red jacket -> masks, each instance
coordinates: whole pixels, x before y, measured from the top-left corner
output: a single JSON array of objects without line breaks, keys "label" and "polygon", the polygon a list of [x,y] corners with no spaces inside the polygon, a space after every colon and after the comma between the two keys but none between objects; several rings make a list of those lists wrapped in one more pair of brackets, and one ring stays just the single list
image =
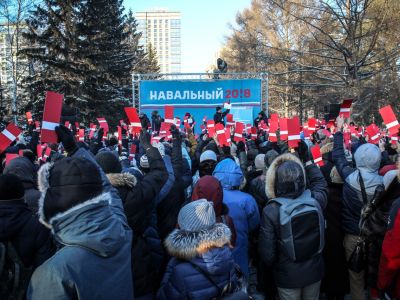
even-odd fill
[{"label": "red jacket", "polygon": [[400,198],[393,203],[390,213],[388,227],[383,243],[380,263],[378,283],[378,287],[382,290],[391,293],[392,299],[400,299]]}]

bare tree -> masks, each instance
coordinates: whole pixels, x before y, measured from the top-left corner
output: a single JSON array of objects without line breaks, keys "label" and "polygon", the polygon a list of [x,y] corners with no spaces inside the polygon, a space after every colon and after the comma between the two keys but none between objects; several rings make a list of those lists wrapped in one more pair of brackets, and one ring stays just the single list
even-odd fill
[{"label": "bare tree", "polygon": [[0,19],[2,20],[1,27],[1,33],[3,37],[3,56],[7,65],[2,67],[2,73],[5,73],[8,78],[7,82],[3,82],[3,86],[5,87],[6,96],[10,97],[11,110],[15,122],[17,123],[18,108],[19,100],[19,88],[20,82],[23,76],[27,71],[28,65],[26,62],[22,63],[24,59],[19,53],[24,43],[22,36],[22,32],[25,27],[25,20],[30,10],[41,1],[29,0],[0,0]]}]

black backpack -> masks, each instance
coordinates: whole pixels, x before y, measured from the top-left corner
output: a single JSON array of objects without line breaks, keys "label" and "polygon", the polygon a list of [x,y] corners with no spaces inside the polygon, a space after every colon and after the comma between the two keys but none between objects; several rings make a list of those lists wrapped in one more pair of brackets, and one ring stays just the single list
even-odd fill
[{"label": "black backpack", "polygon": [[5,300],[20,300],[25,299],[27,288],[33,271],[33,267],[25,267],[22,261],[16,251],[14,247],[10,241],[6,242],[0,242],[0,299]]}]

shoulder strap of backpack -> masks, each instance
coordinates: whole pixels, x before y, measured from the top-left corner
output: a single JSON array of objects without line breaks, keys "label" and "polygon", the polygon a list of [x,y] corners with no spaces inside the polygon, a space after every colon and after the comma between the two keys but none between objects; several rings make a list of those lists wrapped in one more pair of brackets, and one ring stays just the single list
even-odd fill
[{"label": "shoulder strap of backpack", "polygon": [[368,203],[368,200],[365,187],[364,181],[362,177],[360,169],[359,171],[358,169],[359,173],[359,180],[363,202],[364,205]]},{"label": "shoulder strap of backpack", "polygon": [[223,292],[222,290],[210,276],[202,269],[197,265],[193,263],[190,261],[188,261],[193,267],[194,268],[200,273],[204,275],[209,282],[217,288],[219,296],[221,296]]}]

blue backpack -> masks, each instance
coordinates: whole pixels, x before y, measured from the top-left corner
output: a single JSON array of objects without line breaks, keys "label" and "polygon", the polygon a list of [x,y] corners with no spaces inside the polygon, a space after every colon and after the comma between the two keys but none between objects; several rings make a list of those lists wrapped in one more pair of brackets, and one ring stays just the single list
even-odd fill
[{"label": "blue backpack", "polygon": [[322,253],[325,242],[325,222],[322,210],[318,202],[311,197],[311,192],[307,189],[299,198],[293,199],[277,198],[270,201],[280,204],[279,220],[280,224],[280,235],[279,244],[287,256],[294,262],[300,262],[308,260],[314,256]]}]

